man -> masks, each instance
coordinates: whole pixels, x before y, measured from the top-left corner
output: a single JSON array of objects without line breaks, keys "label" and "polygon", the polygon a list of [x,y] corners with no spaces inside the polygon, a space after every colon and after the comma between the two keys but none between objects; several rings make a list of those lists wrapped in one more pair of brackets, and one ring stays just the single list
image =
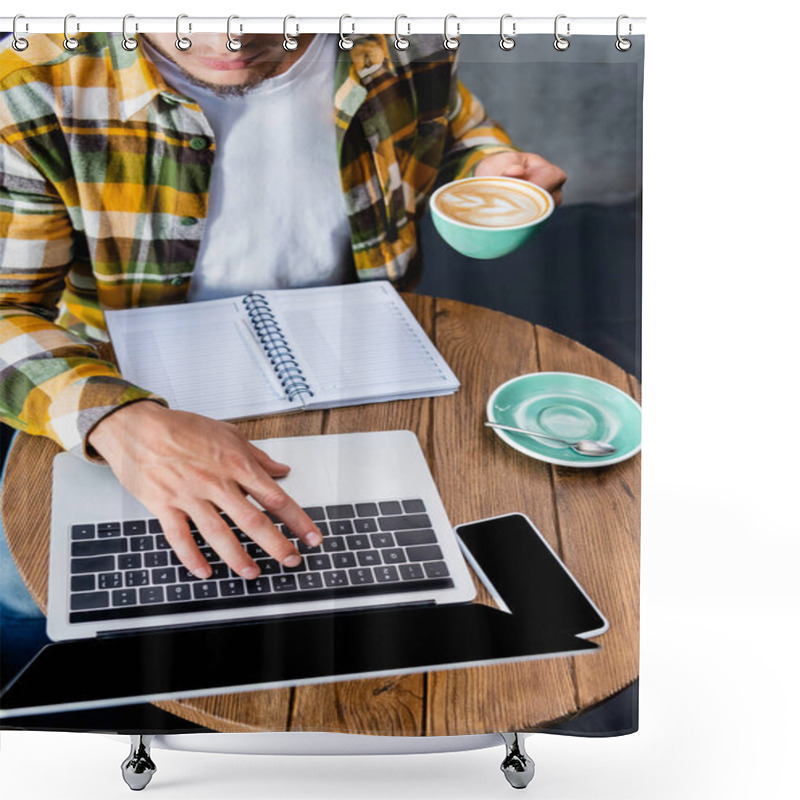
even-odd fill
[{"label": "man", "polygon": [[300,553],[246,497],[252,496],[313,547],[322,539],[315,524],[275,481],[290,470],[248,443],[233,425],[170,409],[144,387],[133,386],[66,325],[88,336],[102,337],[104,310],[240,294],[248,290],[387,278],[399,286],[412,286],[418,266],[416,226],[434,185],[471,174],[516,176],[546,187],[559,203],[565,173],[536,154],[519,152],[456,77],[454,56],[435,37],[414,37],[409,51],[397,52],[388,36],[358,36],[351,52],[339,52],[335,37],[304,36],[295,51],[284,50],[282,36],[249,35],[237,53],[225,49],[226,36],[197,35],[188,51],[177,50],[172,34],[148,34],[135,52],[123,49],[121,36],[94,34],[81,37],[77,51],[64,52],[60,37],[32,36],[24,54],[7,47],[0,54],[0,248],[3,364],[1,401],[4,421],[27,432],[46,435],[77,454],[107,463],[122,483],[159,518],[167,538],[185,566],[201,579],[212,573],[188,529],[192,519],[210,546],[244,579],[256,578],[260,570],[219,516],[222,510],[271,556],[290,567],[300,563]]}]

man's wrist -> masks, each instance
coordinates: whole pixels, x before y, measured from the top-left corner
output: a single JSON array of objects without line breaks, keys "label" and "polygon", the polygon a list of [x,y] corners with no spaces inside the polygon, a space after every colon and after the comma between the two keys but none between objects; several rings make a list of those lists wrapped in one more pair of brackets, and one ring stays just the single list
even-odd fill
[{"label": "man's wrist", "polygon": [[168,408],[165,404],[153,398],[141,398],[115,408],[95,423],[84,439],[86,456],[91,460],[102,462],[106,462],[106,455],[115,441],[119,441],[120,437],[124,437],[126,429],[153,413],[160,413],[156,409],[163,411]]},{"label": "man's wrist", "polygon": [[478,168],[487,158],[500,153],[519,153],[519,149],[512,145],[492,145],[476,146],[465,158],[456,179],[461,179],[469,177],[474,177]]}]

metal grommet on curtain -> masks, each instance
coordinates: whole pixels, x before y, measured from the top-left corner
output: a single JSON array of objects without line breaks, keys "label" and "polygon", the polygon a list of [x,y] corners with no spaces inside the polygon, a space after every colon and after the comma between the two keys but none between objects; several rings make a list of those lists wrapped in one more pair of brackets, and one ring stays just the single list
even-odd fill
[{"label": "metal grommet on curtain", "polygon": [[[122,26],[122,47],[129,52],[135,50],[139,44],[137,39],[128,35],[127,30],[127,23],[129,19],[135,19],[134,15],[128,14],[123,17]],[[138,33],[138,22],[135,25],[135,29]]]},{"label": "metal grommet on curtain", "polygon": [[[618,51],[623,52],[629,51],[633,44],[630,39],[624,38],[621,35],[621,20],[630,18],[626,15],[621,15],[617,17],[616,26],[616,39],[615,46]],[[632,26],[629,22],[628,27],[628,35],[630,35],[632,31]]]},{"label": "metal grommet on curtain", "polygon": [[452,51],[457,49],[460,44],[460,21],[456,22],[456,37],[451,37],[448,32],[448,24],[451,19],[457,19],[456,14],[449,14],[445,17],[444,24],[444,37],[443,44],[445,48]]},{"label": "metal grommet on curtain", "polygon": [[[346,36],[343,31],[343,26],[346,19],[352,19],[351,15],[345,14],[340,17],[339,24],[339,45],[340,49],[347,51],[351,50],[354,45],[354,41]],[[351,32],[354,33],[355,27],[354,22],[351,25]]]},{"label": "metal grommet on curtain", "polygon": [[[503,14],[500,20],[500,38],[499,45],[502,50],[507,51],[513,49],[516,43],[512,36],[507,35],[504,30],[505,20],[512,18],[512,14]],[[512,35],[516,35],[516,23],[512,21]]]},{"label": "metal grommet on curtain", "polygon": [[[569,40],[559,33],[559,20],[568,18],[565,14],[560,14],[555,17],[554,28],[554,35],[555,37],[553,45],[556,50],[562,52],[568,48],[570,44]],[[568,21],[566,27],[567,36],[569,36],[571,32],[571,25]]]},{"label": "metal grommet on curtain", "polygon": [[[408,38],[402,37],[399,33],[399,23],[401,19],[407,19],[407,15],[398,15],[395,19],[395,24],[394,45],[397,50],[401,51],[405,50],[410,46],[410,42]],[[410,23],[407,23],[407,35],[410,35]]]},{"label": "metal grommet on curtain", "polygon": [[[227,27],[227,39],[226,46],[229,51],[236,52],[242,48],[243,44],[241,40],[232,36],[231,29],[231,25],[232,21],[240,18],[235,15],[228,16]],[[240,33],[242,28],[240,24]]]},{"label": "metal grommet on curtain", "polygon": [[[75,14],[67,14],[64,19],[64,38],[63,45],[65,50],[72,51],[76,50],[80,44],[78,40],[70,35],[68,29],[69,20],[77,18]],[[79,30],[79,26],[76,26],[76,30]]]},{"label": "metal grommet on curtain", "polygon": [[[14,15],[12,27],[12,46],[15,51],[21,52],[27,49],[29,45],[28,39],[19,36],[17,30],[18,20],[25,19],[25,15]],[[27,29],[27,22],[26,24],[26,31]]]},{"label": "metal grommet on curtain", "polygon": [[[187,18],[188,14],[179,14],[176,19],[176,40],[175,45],[178,50],[183,51],[188,51],[192,45],[191,39],[182,35],[180,28],[181,20]],[[188,29],[190,34],[192,29],[191,23],[189,23]]]},{"label": "metal grommet on curtain", "polygon": [[[294,20],[297,18],[291,15],[287,15],[284,19],[283,28],[284,40],[282,44],[284,49],[288,52],[296,50],[299,44],[297,39],[289,35],[288,30],[288,24],[290,20]],[[296,36],[299,32],[299,24],[296,27]]]}]

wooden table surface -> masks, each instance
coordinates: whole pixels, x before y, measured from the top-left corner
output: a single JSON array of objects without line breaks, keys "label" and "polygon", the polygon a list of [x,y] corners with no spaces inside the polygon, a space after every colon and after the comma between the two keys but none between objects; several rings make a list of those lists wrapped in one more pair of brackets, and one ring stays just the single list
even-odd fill
[{"label": "wooden table surface", "polygon": [[[405,300],[463,384],[455,395],[263,418],[237,423],[250,438],[408,428],[418,434],[452,524],[520,510],[528,515],[610,622],[609,631],[596,639],[602,649],[584,655],[443,671],[158,702],[159,707],[214,730],[247,732],[260,730],[323,731],[385,735],[451,735],[530,730],[570,717],[616,693],[634,681],[638,673],[640,456],[606,468],[578,469],[547,465],[516,452],[483,426],[486,400],[496,386],[515,376],[538,371],[570,371],[602,379],[640,400],[640,384],[621,368],[578,343],[549,330],[500,313],[462,303],[409,294]],[[59,448],[49,439],[20,434],[10,454],[2,500],[8,543],[25,581],[40,609],[46,610],[52,460]],[[492,604],[482,588],[477,601]]]}]

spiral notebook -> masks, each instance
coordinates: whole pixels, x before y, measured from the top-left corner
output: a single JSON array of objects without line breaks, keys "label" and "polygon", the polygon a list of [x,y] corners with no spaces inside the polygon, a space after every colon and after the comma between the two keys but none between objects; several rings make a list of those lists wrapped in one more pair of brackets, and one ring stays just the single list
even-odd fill
[{"label": "spiral notebook", "polygon": [[107,325],[123,377],[165,398],[171,407],[219,419],[236,419],[286,412],[455,393],[460,383],[392,285],[384,280],[365,283],[316,288],[258,291],[234,298],[106,312]]}]

